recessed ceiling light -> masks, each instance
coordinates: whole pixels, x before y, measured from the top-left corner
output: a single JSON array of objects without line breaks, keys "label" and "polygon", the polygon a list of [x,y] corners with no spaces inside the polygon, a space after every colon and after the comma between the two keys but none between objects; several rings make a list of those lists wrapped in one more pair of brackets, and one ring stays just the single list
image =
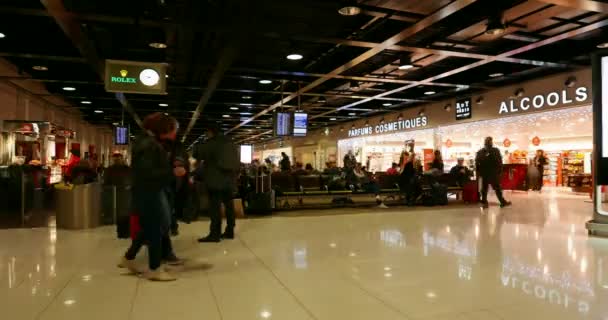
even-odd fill
[{"label": "recessed ceiling light", "polygon": [[224,118],[230,118],[230,115],[224,114],[226,115],[223,115]]},{"label": "recessed ceiling light", "polygon": [[247,100],[253,98],[250,96],[242,96],[242,100],[243,99]]},{"label": "recessed ceiling light", "polygon": [[605,43],[601,43],[596,46],[596,47],[601,49],[608,48],[608,42],[603,42]]},{"label": "recessed ceiling light", "polygon": [[257,126],[256,129],[261,129],[261,127],[259,126]]},{"label": "recessed ceiling light", "polygon": [[253,115],[253,113],[249,112],[241,112],[240,115]]},{"label": "recessed ceiling light", "polygon": [[237,107],[230,107],[231,110],[239,110],[239,108]]},{"label": "recessed ceiling light", "polygon": [[384,103],[383,106],[388,107],[388,106],[392,106],[392,103]]},{"label": "recessed ceiling light", "polygon": [[114,122],[112,123],[114,126],[118,126],[120,124],[118,122]]},{"label": "recessed ceiling light", "polygon": [[289,54],[287,57],[287,59],[292,60],[300,60],[304,57],[300,54]]},{"label": "recessed ceiling light", "polygon": [[164,115],[168,116],[169,114],[170,113],[166,113],[165,111]]},{"label": "recessed ceiling light", "polygon": [[492,78],[500,77],[504,75],[503,73],[497,72],[498,73],[493,73],[488,76]]},{"label": "recessed ceiling light", "polygon": [[335,121],[338,119],[334,118],[330,118],[330,121]]},{"label": "recessed ceiling light", "polygon": [[506,28],[505,24],[504,24],[502,15],[498,15],[489,18],[488,21],[485,33],[491,35],[497,35],[501,34],[505,32]]},{"label": "recessed ceiling light", "polygon": [[159,49],[163,49],[167,48],[167,45],[165,43],[153,42],[148,44],[150,45],[149,46],[153,48]]},{"label": "recessed ceiling light", "polygon": [[47,71],[48,69],[48,67],[39,65],[35,65],[37,66],[33,66],[32,69],[38,71]]},{"label": "recessed ceiling light", "polygon": [[4,33],[0,33],[0,39],[3,38],[5,38],[5,34]]},{"label": "recessed ceiling light", "polygon": [[100,114],[104,112],[103,110],[96,110],[93,112]]},{"label": "recessed ceiling light", "polygon": [[167,74],[166,73],[165,78],[169,78],[169,75]]},{"label": "recessed ceiling light", "polygon": [[267,80],[263,79],[265,80],[260,80],[259,83],[262,84],[269,84],[273,82],[271,80]]},{"label": "recessed ceiling light", "polygon": [[168,107],[168,104],[166,103],[159,103],[159,106],[164,107]]},{"label": "recessed ceiling light", "polygon": [[90,104],[93,102],[85,100],[80,102],[83,104]]},{"label": "recessed ceiling light", "polygon": [[401,65],[397,68],[400,70],[405,70],[413,68],[414,66],[410,64],[405,64]]},{"label": "recessed ceiling light", "polygon": [[432,95],[436,93],[435,91],[427,91],[423,93],[426,95]]},{"label": "recessed ceiling light", "polygon": [[355,116],[357,114],[353,112],[352,112],[347,115],[351,116]]},{"label": "recessed ceiling light", "polygon": [[361,8],[357,6],[353,5],[350,5],[342,7],[338,10],[339,14],[340,14],[344,16],[353,16],[357,15],[361,13]]},{"label": "recessed ceiling light", "polygon": [[74,91],[77,89],[73,87],[63,87],[62,89],[65,91]]}]

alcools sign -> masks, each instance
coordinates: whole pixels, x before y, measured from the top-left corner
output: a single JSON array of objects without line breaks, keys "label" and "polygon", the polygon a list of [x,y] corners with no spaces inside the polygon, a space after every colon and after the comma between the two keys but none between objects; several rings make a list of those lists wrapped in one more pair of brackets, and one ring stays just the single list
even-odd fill
[{"label": "alcools sign", "polygon": [[428,126],[428,118],[425,116],[419,116],[414,118],[408,119],[399,120],[392,122],[381,123],[377,125],[373,126],[369,125],[359,128],[353,128],[348,131],[348,137],[354,137],[365,136],[375,134],[383,134],[424,127]]},{"label": "alcools sign", "polygon": [[512,114],[532,110],[536,110],[559,105],[568,105],[576,102],[580,103],[589,100],[589,91],[587,87],[577,87],[575,90],[569,90],[565,89],[560,91],[554,91],[547,94],[540,94],[533,96],[528,96],[517,99],[511,99],[507,101],[501,101],[499,109],[499,114]]}]

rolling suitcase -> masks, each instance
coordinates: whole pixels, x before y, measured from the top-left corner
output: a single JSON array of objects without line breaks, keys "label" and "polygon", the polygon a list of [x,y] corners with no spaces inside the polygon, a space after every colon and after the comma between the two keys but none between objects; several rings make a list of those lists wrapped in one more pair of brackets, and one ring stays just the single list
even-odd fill
[{"label": "rolling suitcase", "polygon": [[478,185],[477,181],[471,181],[466,183],[463,187],[463,199],[465,203],[478,203],[479,201],[479,192]]},{"label": "rolling suitcase", "polygon": [[268,187],[266,188],[264,181],[264,177],[265,176],[261,175],[256,178],[256,189],[255,193],[251,193],[247,202],[246,206],[247,214],[260,215],[271,215],[274,208],[274,190],[272,189],[271,178],[270,174],[268,177],[269,178]]}]

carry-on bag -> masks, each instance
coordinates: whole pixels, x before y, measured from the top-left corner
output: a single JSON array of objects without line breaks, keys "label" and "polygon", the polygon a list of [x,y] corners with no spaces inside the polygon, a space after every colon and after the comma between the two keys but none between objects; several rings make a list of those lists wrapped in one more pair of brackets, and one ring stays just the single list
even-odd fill
[{"label": "carry-on bag", "polygon": [[463,201],[466,203],[475,203],[479,202],[479,190],[477,181],[471,181],[464,184],[463,189]]},{"label": "carry-on bag", "polygon": [[274,209],[274,190],[272,189],[271,176],[268,176],[269,182],[267,188],[264,182],[264,176],[262,173],[256,180],[256,193],[250,193],[247,201],[246,210],[248,214],[261,215],[267,215],[272,214],[272,210]]}]

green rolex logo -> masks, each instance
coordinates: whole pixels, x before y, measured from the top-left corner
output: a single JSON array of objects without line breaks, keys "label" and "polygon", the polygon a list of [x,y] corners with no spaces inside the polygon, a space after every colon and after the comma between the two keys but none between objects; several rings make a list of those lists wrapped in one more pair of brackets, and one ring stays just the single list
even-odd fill
[{"label": "green rolex logo", "polygon": [[111,82],[122,83],[136,83],[136,78],[131,78],[127,77],[128,73],[128,71],[123,69],[119,71],[120,75],[120,77],[116,77],[112,76],[111,78]]}]

